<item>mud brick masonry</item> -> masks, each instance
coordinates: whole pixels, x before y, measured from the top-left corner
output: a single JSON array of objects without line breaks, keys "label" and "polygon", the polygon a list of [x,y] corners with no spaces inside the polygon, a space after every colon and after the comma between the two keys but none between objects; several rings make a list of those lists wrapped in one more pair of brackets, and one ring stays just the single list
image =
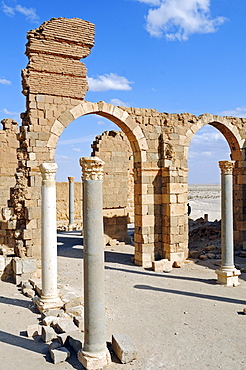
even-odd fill
[{"label": "mud brick masonry", "polygon": [[[236,162],[233,170],[234,240],[238,245],[246,239],[246,183],[245,158],[246,118],[223,117],[206,114],[197,117],[189,113],[177,114],[161,113],[153,109],[119,107],[103,102],[92,103],[84,100],[88,87],[86,79],[87,68],[80,60],[89,54],[94,44],[94,24],[76,18],[72,19],[58,18],[45,22],[38,28],[29,32],[27,36],[26,54],[29,60],[27,67],[22,72],[23,93],[26,97],[26,112],[21,114],[22,124],[19,131],[14,122],[3,121],[3,129],[0,133],[1,153],[8,163],[1,162],[1,183],[0,188],[3,195],[1,202],[1,242],[7,246],[14,248],[16,256],[26,256],[40,258],[41,242],[41,175],[39,167],[43,162],[53,162],[57,143],[61,134],[72,121],[81,116],[89,114],[96,114],[109,119],[121,129],[130,143],[133,161],[134,183],[135,263],[146,267],[151,266],[152,261],[159,258],[167,258],[172,261],[184,261],[188,255],[187,178],[188,170],[187,163],[188,151],[191,140],[199,129],[207,124],[214,126],[224,135],[231,149],[231,159]],[[8,153],[5,147],[10,139]],[[6,191],[11,187],[8,197]],[[15,154],[17,137],[18,147]]]}]

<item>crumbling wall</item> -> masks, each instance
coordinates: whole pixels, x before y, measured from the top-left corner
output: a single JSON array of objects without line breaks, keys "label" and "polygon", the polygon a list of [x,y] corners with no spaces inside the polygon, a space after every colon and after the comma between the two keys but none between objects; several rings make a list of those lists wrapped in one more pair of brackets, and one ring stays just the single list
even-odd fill
[{"label": "crumbling wall", "polygon": [[133,169],[132,152],[129,141],[124,133],[120,131],[105,131],[102,135],[98,135],[92,145],[92,156],[97,156],[105,162],[104,168],[103,191],[103,204],[104,226],[104,231],[107,243],[111,239],[116,239],[120,241],[127,241],[127,225],[130,221],[129,214],[129,210],[132,216],[132,209],[129,209],[129,204],[132,204],[133,195],[134,195],[132,187],[132,178],[131,178]]},{"label": "crumbling wall", "polygon": [[11,240],[8,239],[8,233],[7,229],[11,222],[10,219],[13,215],[13,210],[9,206],[10,188],[14,186],[16,180],[14,175],[16,171],[17,165],[17,148],[19,144],[17,137],[19,131],[17,122],[16,122],[11,119],[5,119],[1,121],[3,128],[0,132],[0,243],[6,246],[13,247]]},{"label": "crumbling wall", "polygon": [[[72,107],[76,106],[83,100],[88,88],[86,77],[86,67],[80,60],[88,55],[94,44],[94,25],[89,22],[76,18],[71,19],[59,18],[54,18],[49,21],[45,22],[37,29],[28,32],[27,37],[26,54],[29,60],[27,67],[22,72],[23,93],[26,97],[26,112],[22,114],[22,125],[20,129],[20,146],[18,150],[18,165],[16,183],[12,190],[10,203],[14,210],[15,218],[12,228],[12,239],[16,247],[17,256],[22,254],[40,258],[41,232],[41,177],[39,165],[44,162],[54,162],[55,144],[68,123],[68,117],[71,113],[66,114]],[[65,114],[63,121],[58,124],[55,129],[52,129],[53,124],[61,114]]]}]

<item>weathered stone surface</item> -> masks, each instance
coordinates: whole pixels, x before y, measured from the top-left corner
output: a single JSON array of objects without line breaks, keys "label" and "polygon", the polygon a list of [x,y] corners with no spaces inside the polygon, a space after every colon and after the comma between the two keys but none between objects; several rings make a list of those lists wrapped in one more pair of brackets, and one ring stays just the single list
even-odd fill
[{"label": "weathered stone surface", "polygon": [[132,342],[130,338],[125,334],[121,334],[119,333],[117,334],[112,336],[112,349],[116,355],[122,363],[126,363],[130,362],[135,359],[136,359],[137,355],[137,350],[135,346]]},{"label": "weathered stone surface", "polygon": [[72,319],[61,319],[63,320],[59,320],[59,321],[56,325],[57,330],[61,333],[67,333],[72,332],[78,330],[79,330],[77,326],[73,323]]},{"label": "weathered stone surface", "polygon": [[43,326],[42,329],[42,338],[45,343],[49,342],[56,338],[57,336],[57,335],[53,328],[49,326]]},{"label": "weathered stone surface", "polygon": [[56,364],[66,361],[70,356],[70,353],[68,349],[65,347],[59,347],[61,348],[52,349],[50,350],[50,354],[52,359],[55,365]]},{"label": "weathered stone surface", "polygon": [[60,333],[62,334],[58,334],[57,337],[59,343],[63,346],[65,346],[68,342],[68,334],[66,333]]},{"label": "weathered stone surface", "polygon": [[100,369],[106,366],[111,363],[111,358],[108,350],[105,350],[105,353],[95,354],[95,356],[86,353],[81,350],[79,350],[78,353],[78,359],[87,370],[95,370]]},{"label": "weathered stone surface", "polygon": [[28,325],[26,331],[27,331],[27,335],[28,337],[32,337],[38,335],[42,334],[41,333],[41,326],[37,324],[32,324],[34,325]]}]

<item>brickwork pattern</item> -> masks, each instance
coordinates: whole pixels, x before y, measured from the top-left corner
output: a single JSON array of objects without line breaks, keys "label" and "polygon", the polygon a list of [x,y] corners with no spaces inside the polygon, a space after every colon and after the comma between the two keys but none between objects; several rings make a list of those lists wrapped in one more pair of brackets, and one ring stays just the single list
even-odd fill
[{"label": "brickwork pattern", "polygon": [[96,156],[100,158],[105,162],[104,167],[103,192],[104,226],[104,231],[107,243],[111,239],[116,239],[120,241],[127,241],[127,226],[130,220],[129,213],[132,215],[133,211],[128,205],[132,206],[133,198],[132,178],[133,164],[131,158],[132,150],[126,135],[122,132],[118,131],[105,131],[102,135],[98,135],[92,145],[92,156]]}]

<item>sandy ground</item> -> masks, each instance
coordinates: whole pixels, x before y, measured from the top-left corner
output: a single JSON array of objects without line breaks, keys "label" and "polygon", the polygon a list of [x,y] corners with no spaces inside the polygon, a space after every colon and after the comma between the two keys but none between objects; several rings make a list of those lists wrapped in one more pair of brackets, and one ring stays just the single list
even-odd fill
[{"label": "sandy ground", "polygon": [[[246,343],[245,324],[246,316],[241,313],[246,306],[246,273],[241,273],[239,287],[229,288],[216,284],[215,260],[210,260],[187,264],[179,269],[174,269],[169,273],[156,273],[133,264],[130,259],[134,253],[132,245],[120,245],[115,247],[107,247],[105,251],[106,312],[107,340],[111,342],[111,335],[118,332],[127,334],[138,348],[138,359],[129,364],[120,364],[114,356],[113,361],[107,368],[112,370],[129,369],[137,370],[176,369],[208,369],[241,370],[246,369]],[[0,370],[14,370],[20,368],[24,370],[43,369],[83,369],[82,365],[78,362],[74,353],[70,359],[64,363],[55,365],[51,363],[47,346],[36,336],[36,340],[27,338],[25,332],[27,325],[39,322],[40,315],[34,312],[31,301],[22,295],[16,286],[0,281]],[[82,295],[82,261],[83,251],[81,237],[78,232],[58,233],[58,286],[74,291],[77,295]],[[246,259],[237,257],[237,262],[244,263]]]},{"label": "sandy ground", "polygon": [[191,212],[190,217],[194,220],[201,217],[204,217],[204,214],[208,214],[208,221],[214,221],[215,219],[220,220],[221,218],[221,204],[220,206],[221,198],[220,185],[189,185],[189,191],[188,195],[189,203],[191,207]]}]

